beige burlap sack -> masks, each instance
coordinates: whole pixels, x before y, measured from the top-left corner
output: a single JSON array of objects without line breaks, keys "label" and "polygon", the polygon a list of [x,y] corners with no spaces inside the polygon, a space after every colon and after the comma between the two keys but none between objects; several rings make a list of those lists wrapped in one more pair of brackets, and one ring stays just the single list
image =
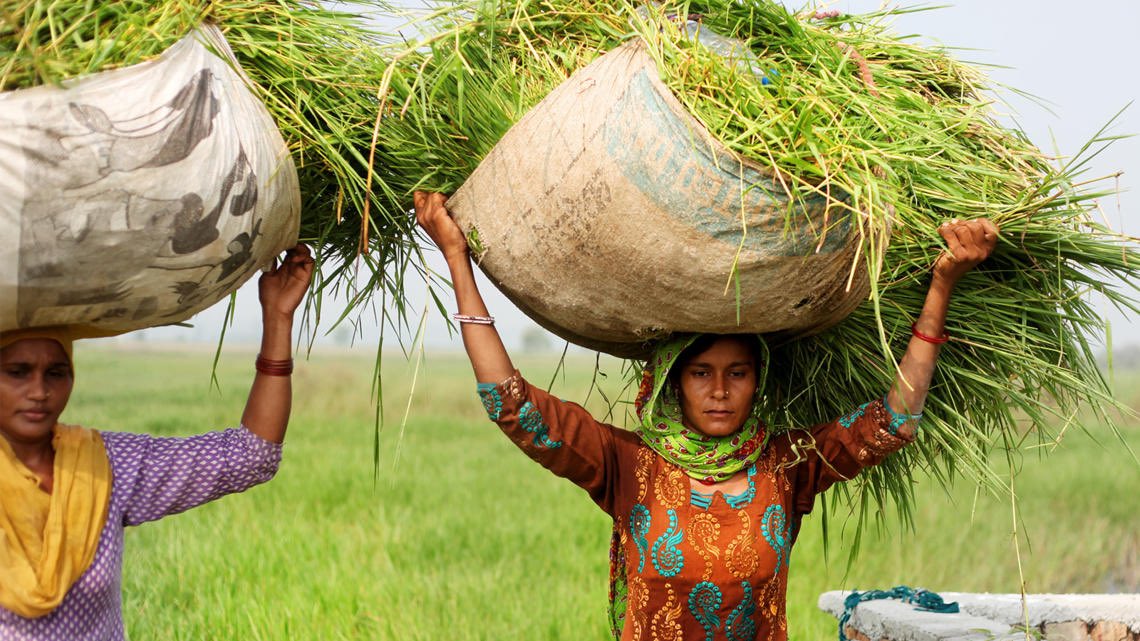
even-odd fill
[{"label": "beige burlap sack", "polygon": [[79,336],[107,335],[182,321],[231,293],[276,255],[296,243],[300,209],[298,179],[285,143],[266,109],[249,90],[220,31],[205,27],[176,44],[154,61],[94,75],[63,87],[45,86],[0,93],[0,317],[0,330],[66,324]]},{"label": "beige burlap sack", "polygon": [[774,333],[792,336],[817,332],[842,320],[868,295],[865,267],[855,260],[862,240],[855,219],[836,206],[825,212],[824,199],[790,210],[778,177],[729,151],[691,117],[663,83],[640,41],[630,41],[574,74],[511,128],[448,203],[458,222],[475,240],[477,262],[506,295],[539,324],[571,342],[621,356],[643,356],[646,341],[674,332]]}]

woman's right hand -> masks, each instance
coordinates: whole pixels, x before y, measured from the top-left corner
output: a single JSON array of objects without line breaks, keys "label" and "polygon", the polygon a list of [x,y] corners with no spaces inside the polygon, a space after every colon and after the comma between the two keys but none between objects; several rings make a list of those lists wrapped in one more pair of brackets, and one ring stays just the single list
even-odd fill
[{"label": "woman's right hand", "polygon": [[445,207],[447,199],[445,195],[440,193],[416,191],[414,195],[414,205],[417,222],[427,233],[443,254],[445,259],[466,258],[469,252],[466,237]]},{"label": "woman's right hand", "polygon": [[[456,300],[458,314],[463,315],[489,317],[489,312],[478,290],[469,253],[466,237],[445,208],[447,197],[443,194],[416,191],[413,196],[417,221],[439,248],[447,261]],[[498,383],[512,375],[514,368],[497,332],[492,324],[476,324],[460,322],[461,334],[478,383]]]}]

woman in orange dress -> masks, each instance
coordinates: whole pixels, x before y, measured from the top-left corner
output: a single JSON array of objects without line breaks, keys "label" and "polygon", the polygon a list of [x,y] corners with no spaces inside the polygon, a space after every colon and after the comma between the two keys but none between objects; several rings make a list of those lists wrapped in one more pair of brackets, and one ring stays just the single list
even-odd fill
[{"label": "woman in orange dress", "polygon": [[416,217],[446,258],[455,292],[463,341],[476,377],[478,393],[489,416],[522,451],[555,474],[580,486],[614,521],[611,555],[611,622],[614,636],[623,640],[786,640],[786,590],[790,556],[802,517],[813,509],[815,496],[837,482],[849,479],[914,440],[940,347],[951,294],[957,280],[993,252],[999,230],[987,219],[948,222],[939,229],[949,248],[935,261],[930,288],[893,385],[884,395],[813,429],[768,434],[759,414],[767,357],[762,340],[753,335],[690,335],[663,342],[647,365],[636,405],[640,421],[635,432],[600,423],[578,404],[563,401],[528,383],[513,366],[475,284],[466,238],[445,209],[446,198],[440,194],[416,193]]}]

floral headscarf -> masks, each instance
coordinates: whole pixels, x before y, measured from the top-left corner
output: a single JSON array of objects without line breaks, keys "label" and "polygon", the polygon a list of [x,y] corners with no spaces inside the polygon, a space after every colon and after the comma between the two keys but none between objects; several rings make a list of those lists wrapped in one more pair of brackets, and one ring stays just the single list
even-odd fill
[{"label": "floral headscarf", "polygon": [[766,372],[766,346],[761,339],[759,343],[764,351],[761,362],[756,363],[757,389],[750,414],[737,432],[723,437],[708,436],[684,425],[678,390],[669,383],[669,372],[682,352],[696,341],[701,334],[679,336],[661,344],[647,363],[635,405],[639,420],[638,431],[643,441],[666,460],[684,469],[691,477],[707,483],[722,482],[754,463],[760,456],[766,431],[760,416],[759,396]]}]

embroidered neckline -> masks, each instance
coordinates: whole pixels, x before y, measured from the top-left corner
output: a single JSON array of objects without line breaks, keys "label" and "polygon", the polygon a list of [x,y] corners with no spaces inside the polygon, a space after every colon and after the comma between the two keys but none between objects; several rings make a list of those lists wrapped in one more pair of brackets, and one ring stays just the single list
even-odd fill
[{"label": "embroidered neckline", "polygon": [[[756,465],[752,464],[748,469],[747,474],[748,488],[737,494],[723,494],[724,501],[733,509],[741,509],[751,503],[756,493],[754,478],[756,471]],[[708,510],[717,491],[706,493],[690,487],[690,501],[692,505],[703,510]]]}]

